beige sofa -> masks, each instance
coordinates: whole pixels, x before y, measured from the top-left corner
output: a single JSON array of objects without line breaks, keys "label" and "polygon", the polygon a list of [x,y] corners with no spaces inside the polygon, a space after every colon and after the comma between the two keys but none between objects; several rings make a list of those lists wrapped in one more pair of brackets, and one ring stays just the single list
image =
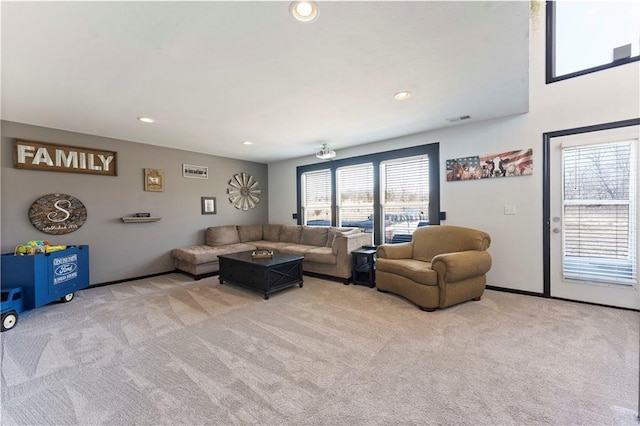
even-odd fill
[{"label": "beige sofa", "polygon": [[414,232],[411,242],[392,245],[380,245],[377,250],[376,277],[376,286],[379,291],[395,293],[404,297],[418,305],[422,310],[431,311],[473,299],[480,300],[486,286],[486,274],[489,270],[492,262],[491,257],[487,251],[492,241],[488,233],[474,229],[455,226],[438,226],[418,227]]},{"label": "beige sofa", "polygon": [[304,256],[303,271],[335,278],[347,284],[351,277],[351,251],[372,243],[372,236],[368,233],[363,233],[357,228],[320,227],[292,225],[263,224],[265,225],[232,225],[206,228],[206,244],[174,249],[172,255],[176,269],[193,275],[195,279],[217,274],[219,267],[218,255],[265,248],[285,253]]}]

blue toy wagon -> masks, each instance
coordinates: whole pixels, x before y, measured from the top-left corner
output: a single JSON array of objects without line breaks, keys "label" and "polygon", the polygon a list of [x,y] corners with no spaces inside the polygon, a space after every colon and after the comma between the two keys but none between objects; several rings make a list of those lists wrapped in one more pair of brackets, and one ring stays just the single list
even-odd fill
[{"label": "blue toy wagon", "polygon": [[23,296],[22,288],[18,287],[1,291],[1,305],[0,309],[1,315],[1,331],[3,332],[12,329],[17,323],[19,314],[24,311]]},{"label": "blue toy wagon", "polygon": [[74,297],[74,292],[89,286],[89,246],[71,246],[67,249],[54,252],[23,256],[17,256],[13,254],[3,254],[1,260],[1,284],[2,288],[1,317],[1,331],[9,330],[15,326],[19,316],[22,312],[39,307],[58,300],[63,303],[70,302]]}]

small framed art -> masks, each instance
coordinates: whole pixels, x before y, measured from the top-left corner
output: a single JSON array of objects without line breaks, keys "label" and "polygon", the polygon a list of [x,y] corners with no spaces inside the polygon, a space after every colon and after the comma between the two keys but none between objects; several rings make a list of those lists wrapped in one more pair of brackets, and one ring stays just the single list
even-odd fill
[{"label": "small framed art", "polygon": [[201,197],[201,211],[203,215],[208,214],[216,214],[216,198],[214,197]]},{"label": "small framed art", "polygon": [[208,167],[204,166],[191,165],[187,164],[183,164],[182,167],[183,177],[190,178],[208,179]]},{"label": "small framed art", "polygon": [[154,192],[163,192],[164,184],[164,174],[162,170],[144,168],[144,190]]}]

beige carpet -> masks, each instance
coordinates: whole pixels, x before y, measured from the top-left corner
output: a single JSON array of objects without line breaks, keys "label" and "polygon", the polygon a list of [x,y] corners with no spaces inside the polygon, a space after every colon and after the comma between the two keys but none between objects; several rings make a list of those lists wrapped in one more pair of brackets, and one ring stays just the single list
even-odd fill
[{"label": "beige carpet", "polygon": [[220,285],[216,277],[195,282],[178,273],[149,279],[81,291],[71,303],[50,305],[24,314],[14,330],[2,333],[2,425],[24,424],[139,425],[177,424],[350,425],[481,425],[637,425],[639,329],[640,313],[487,290],[482,300],[431,313],[423,312],[403,299],[371,289],[305,277],[305,285],[272,295],[270,300],[231,285]]}]

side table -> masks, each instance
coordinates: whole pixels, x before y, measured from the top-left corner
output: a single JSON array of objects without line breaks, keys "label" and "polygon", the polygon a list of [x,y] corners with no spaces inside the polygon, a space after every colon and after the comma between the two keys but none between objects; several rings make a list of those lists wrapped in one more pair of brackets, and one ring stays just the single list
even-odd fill
[{"label": "side table", "polygon": [[372,288],[375,287],[375,261],[376,249],[363,248],[351,251],[352,259],[352,279],[354,284],[362,285],[366,285]]}]

